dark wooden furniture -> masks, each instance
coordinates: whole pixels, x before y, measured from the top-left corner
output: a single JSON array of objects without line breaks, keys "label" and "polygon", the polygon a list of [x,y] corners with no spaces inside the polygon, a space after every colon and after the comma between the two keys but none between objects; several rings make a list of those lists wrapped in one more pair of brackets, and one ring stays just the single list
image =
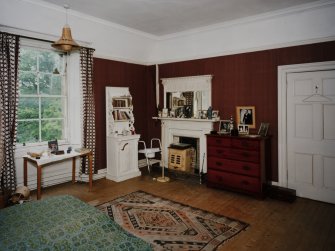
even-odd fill
[{"label": "dark wooden furniture", "polygon": [[262,198],[264,196],[266,181],[265,171],[268,165],[270,165],[270,141],[268,137],[233,136],[219,135],[213,135],[207,134],[207,186],[232,190],[249,194]]}]

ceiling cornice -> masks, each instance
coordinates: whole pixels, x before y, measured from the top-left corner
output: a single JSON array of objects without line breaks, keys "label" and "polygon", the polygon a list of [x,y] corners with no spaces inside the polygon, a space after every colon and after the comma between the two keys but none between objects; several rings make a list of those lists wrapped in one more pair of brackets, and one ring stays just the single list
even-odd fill
[{"label": "ceiling cornice", "polygon": [[[71,9],[71,5],[69,10],[68,8],[68,14],[72,16],[91,21],[97,23],[101,24],[114,28],[118,30],[127,32],[135,34],[149,39],[158,40],[159,37],[154,35],[137,30],[111,22],[104,19],[99,18],[80,12]],[[22,0],[20,1],[31,3],[29,4],[34,4],[39,6],[53,10],[64,13],[65,16],[65,12],[64,8],[54,4],[40,0]]]},{"label": "ceiling cornice", "polygon": [[142,63],[142,64],[149,65],[173,63],[194,60],[218,57],[238,54],[255,52],[260,51],[266,50],[277,49],[288,47],[304,45],[328,42],[335,41],[335,35],[330,37],[318,38],[291,42],[281,43],[277,43],[266,46],[253,47],[245,49],[238,50],[224,51],[220,52],[216,51],[216,52],[212,54],[208,53],[204,54],[199,54],[196,56],[185,57],[169,59],[170,60],[164,60],[150,61]]},{"label": "ceiling cornice", "polygon": [[290,15],[310,10],[322,8],[326,6],[331,6],[335,5],[335,0],[320,0],[322,1],[313,2],[295,6],[275,11],[268,12],[261,14],[256,15],[224,22],[188,30],[186,31],[174,33],[157,37],[157,39],[161,41],[186,36],[192,35],[198,33],[220,29],[226,28],[239,25],[242,25],[246,23],[250,23],[265,20],[269,20],[274,18],[279,17]]},{"label": "ceiling cornice", "polygon": [[[335,0],[329,1],[319,1],[271,12],[266,13],[245,18],[237,19],[233,21],[220,23],[220,24],[213,25],[178,33],[162,36],[157,36],[149,34],[104,20],[87,15],[76,11],[70,10],[70,14],[77,17],[96,22],[115,28],[122,31],[129,32],[159,43],[165,40],[171,40],[179,37],[195,35],[199,33],[241,25],[247,23],[270,19],[275,19],[273,18],[309,11],[335,6]],[[199,53],[195,56],[176,57],[172,59],[162,60],[134,60],[113,55],[103,55],[96,52],[95,57],[143,65],[166,64],[164,63],[178,62],[206,58],[230,55],[234,54],[273,49],[301,45],[331,41],[335,41],[335,36],[329,36],[331,37],[315,38],[284,43],[275,43],[270,45],[227,51],[217,51],[213,53]],[[65,14],[64,8],[41,0],[19,0],[58,11]],[[85,42],[86,44],[90,44],[92,42]]]},{"label": "ceiling cornice", "polygon": [[[261,14],[229,21],[224,22],[185,31],[159,36],[151,34],[134,29],[124,26],[99,18],[70,9],[68,10],[68,14],[76,17],[86,19],[98,23],[123,31],[128,32],[150,39],[157,41],[162,41],[179,37],[187,36],[192,35],[198,33],[220,29],[234,26],[258,21],[263,20],[267,20],[282,16],[291,15],[295,13],[303,12],[309,10],[315,9],[322,8],[326,6],[330,6],[335,5],[335,0],[321,0],[319,1],[313,2],[295,6],[275,11],[268,12]],[[54,4],[40,0],[22,0],[22,1],[37,5],[54,10],[65,13],[64,8]]]}]

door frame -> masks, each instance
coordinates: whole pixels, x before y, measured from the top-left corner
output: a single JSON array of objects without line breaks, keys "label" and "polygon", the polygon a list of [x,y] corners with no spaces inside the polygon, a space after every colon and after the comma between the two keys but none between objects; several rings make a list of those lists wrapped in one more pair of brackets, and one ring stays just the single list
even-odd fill
[{"label": "door frame", "polygon": [[310,63],[302,64],[286,65],[278,66],[278,123],[278,185],[284,187],[288,187],[288,174],[287,151],[287,75],[290,73],[297,73],[314,71],[327,70],[335,70],[335,61],[328,61],[324,62]]}]

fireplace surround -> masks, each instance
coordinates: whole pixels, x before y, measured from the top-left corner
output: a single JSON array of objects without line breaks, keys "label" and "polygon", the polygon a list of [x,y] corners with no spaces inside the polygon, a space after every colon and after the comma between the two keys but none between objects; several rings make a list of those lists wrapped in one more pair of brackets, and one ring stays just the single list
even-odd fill
[{"label": "fireplace surround", "polygon": [[[211,106],[212,92],[211,94],[212,86],[212,75],[201,75],[199,76],[194,76],[171,78],[163,78],[162,83],[164,87],[164,111],[173,110],[174,106],[171,107],[171,98],[180,101],[184,93],[192,92],[193,94],[190,100],[191,104],[185,103],[183,104],[193,107],[193,118],[177,117],[179,118],[163,116],[165,117],[155,117],[153,118],[161,121],[161,132],[162,154],[162,158],[164,167],[168,167],[168,147],[173,143],[177,143],[174,139],[182,137],[195,138],[198,145],[197,148],[197,165],[199,173],[207,173],[207,158],[206,135],[213,130],[213,124],[219,120],[219,117],[212,119],[200,119],[197,112],[207,109]],[[181,94],[180,98],[173,97],[174,93]]]},{"label": "fireplace surround", "polygon": [[162,156],[164,167],[168,167],[168,147],[173,143],[177,143],[173,140],[177,137],[185,137],[194,138],[198,139],[199,145],[199,152],[197,153],[199,162],[199,172],[207,173],[207,157],[206,138],[206,134],[210,133],[213,129],[213,124],[220,120],[216,119],[193,119],[171,118],[160,118],[155,117],[154,119],[159,119],[161,122],[161,130],[162,152]]}]

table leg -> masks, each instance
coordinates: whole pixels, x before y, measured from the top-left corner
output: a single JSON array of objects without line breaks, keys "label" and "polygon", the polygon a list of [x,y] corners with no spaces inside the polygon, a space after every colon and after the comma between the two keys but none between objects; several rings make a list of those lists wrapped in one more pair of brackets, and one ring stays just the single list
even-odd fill
[{"label": "table leg", "polygon": [[92,154],[91,152],[88,156],[89,160],[89,191],[92,191],[92,175],[93,177],[92,170]]},{"label": "table leg", "polygon": [[41,180],[42,172],[42,168],[41,166],[37,166],[37,200],[40,200],[41,196]]},{"label": "table leg", "polygon": [[76,159],[74,156],[72,159],[72,183],[75,183],[75,175],[76,163]]},{"label": "table leg", "polygon": [[23,176],[24,180],[24,186],[27,186],[27,159],[24,159],[24,163],[23,168],[24,176],[23,174],[24,178]]}]

